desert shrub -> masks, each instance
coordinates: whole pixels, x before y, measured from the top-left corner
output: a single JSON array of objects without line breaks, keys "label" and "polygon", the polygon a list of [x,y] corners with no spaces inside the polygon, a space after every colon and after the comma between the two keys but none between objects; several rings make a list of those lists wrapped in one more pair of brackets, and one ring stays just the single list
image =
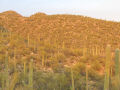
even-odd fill
[{"label": "desert shrub", "polygon": [[90,61],[88,57],[81,57],[79,60],[79,62],[85,63],[89,63]]},{"label": "desert shrub", "polygon": [[64,72],[64,66],[61,64],[54,64],[52,67],[53,71],[56,73],[60,72]]},{"label": "desert shrub", "polygon": [[62,53],[58,53],[56,56],[57,59],[59,63],[65,62],[66,56]]},{"label": "desert shrub", "polygon": [[95,81],[100,80],[105,77],[104,76],[103,74],[103,76],[99,75],[97,71],[91,68],[90,67],[88,74],[89,72],[89,77],[93,80],[97,80]]},{"label": "desert shrub", "polygon": [[51,60],[51,64],[53,68],[59,65],[60,64],[64,63],[66,60],[66,56],[62,53],[57,53],[55,54],[49,58]]},{"label": "desert shrub", "polygon": [[75,73],[79,73],[80,74],[85,75],[85,69],[86,67],[84,63],[80,62],[76,64],[73,68]]},{"label": "desert shrub", "polygon": [[65,54],[66,57],[79,55],[80,53],[80,52],[76,50],[76,51],[73,49],[66,48],[61,51]]},{"label": "desert shrub", "polygon": [[82,49],[76,48],[74,49],[72,49],[73,55],[76,56],[82,56],[83,52],[82,54]]},{"label": "desert shrub", "polygon": [[102,66],[100,62],[99,64],[99,60],[98,62],[97,60],[93,62],[91,66],[91,68],[97,71],[101,70]]},{"label": "desert shrub", "polygon": [[68,83],[66,82],[68,82],[65,74],[63,73],[57,73],[43,72],[35,72],[34,77],[34,82],[35,80],[34,86],[35,90],[55,90],[53,89],[60,90],[64,90],[62,89],[66,90],[70,90],[68,88]]}]

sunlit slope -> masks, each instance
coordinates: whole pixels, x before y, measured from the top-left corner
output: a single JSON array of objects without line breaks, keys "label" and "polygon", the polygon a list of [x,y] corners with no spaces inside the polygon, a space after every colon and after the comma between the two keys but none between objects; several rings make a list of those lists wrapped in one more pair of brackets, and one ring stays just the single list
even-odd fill
[{"label": "sunlit slope", "polygon": [[110,44],[114,47],[118,47],[120,43],[120,23],[117,22],[107,21],[95,19],[88,17],[73,15],[47,15],[43,13],[37,13],[29,17],[24,17],[13,11],[8,11],[0,14],[0,24],[5,27],[9,30],[13,32],[15,32],[23,36],[30,35],[30,38],[33,38],[39,40],[39,39],[41,40],[56,41],[56,40],[60,43],[65,42],[66,46],[71,47],[82,47],[84,46],[89,47],[97,45],[98,45],[105,48],[106,44]]},{"label": "sunlit slope", "polygon": [[[47,15],[43,13],[37,13],[29,17],[24,17],[17,13],[13,11],[8,11],[6,12],[0,13],[0,67],[1,65],[0,72],[0,81],[1,85],[0,88],[7,88],[5,86],[14,81],[13,85],[10,84],[10,86],[17,88],[20,90],[28,88],[34,85],[33,90],[54,90],[52,89],[61,90],[71,90],[71,86],[75,81],[75,89],[81,90],[85,90],[88,83],[89,89],[94,90],[103,90],[105,82],[108,79],[103,78],[110,75],[110,88],[116,87],[115,83],[117,78],[115,80],[116,74],[116,69],[118,72],[119,53],[120,51],[117,49],[115,54],[115,49],[120,47],[120,23],[116,22],[101,20],[88,17],[71,15]],[[4,86],[4,80],[7,84]],[[110,90],[116,90],[115,88]],[[106,73],[109,69],[110,71]],[[14,79],[19,79],[17,81]]]}]

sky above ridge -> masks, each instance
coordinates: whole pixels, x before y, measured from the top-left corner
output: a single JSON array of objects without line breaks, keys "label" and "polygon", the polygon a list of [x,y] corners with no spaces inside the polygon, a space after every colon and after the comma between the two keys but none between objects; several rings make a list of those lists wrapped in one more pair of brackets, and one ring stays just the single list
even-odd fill
[{"label": "sky above ridge", "polygon": [[50,15],[53,14],[69,14],[82,15],[91,17],[101,19],[111,20],[116,21],[120,21],[120,0],[0,0],[0,12],[8,11],[9,10],[13,10],[23,15],[24,16],[29,16],[37,12],[42,12]]}]

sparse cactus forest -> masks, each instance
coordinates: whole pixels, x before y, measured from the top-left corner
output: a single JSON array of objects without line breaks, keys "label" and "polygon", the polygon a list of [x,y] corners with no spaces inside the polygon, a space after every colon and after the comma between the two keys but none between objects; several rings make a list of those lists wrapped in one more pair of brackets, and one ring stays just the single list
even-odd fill
[{"label": "sparse cactus forest", "polygon": [[120,45],[120,23],[118,22],[101,20],[83,16],[75,15],[49,15],[42,13],[37,13],[29,17],[25,17],[13,11],[7,11],[0,14],[0,90],[120,90],[120,49],[119,51]]}]

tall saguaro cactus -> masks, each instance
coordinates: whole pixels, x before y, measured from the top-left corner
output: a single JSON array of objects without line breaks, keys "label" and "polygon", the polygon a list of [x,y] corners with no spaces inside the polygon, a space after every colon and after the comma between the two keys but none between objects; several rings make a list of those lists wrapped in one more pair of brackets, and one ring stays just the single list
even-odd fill
[{"label": "tall saguaro cactus", "polygon": [[83,57],[86,58],[87,54],[87,48],[85,46],[83,49]]},{"label": "tall saguaro cactus", "polygon": [[28,43],[27,42],[28,46],[29,47],[30,42],[30,38],[28,33],[27,39]]},{"label": "tall saguaro cactus", "polygon": [[3,75],[5,75],[3,71],[2,76],[2,90],[6,89],[5,88],[5,76]]},{"label": "tall saguaro cactus", "polygon": [[34,40],[34,53],[36,50],[36,40]]},{"label": "tall saguaro cactus", "polygon": [[43,68],[45,65],[45,58],[46,60],[45,55],[45,51],[42,51],[41,53],[42,57],[41,55],[42,63]]},{"label": "tall saguaro cactus", "polygon": [[18,80],[19,74],[18,72],[15,72],[12,77],[12,81],[11,81],[9,90],[14,90],[16,84]]},{"label": "tall saguaro cactus", "polygon": [[110,72],[110,68],[111,54],[111,46],[109,45],[107,45],[106,52],[106,56],[105,69],[105,73],[104,86],[104,90],[109,90],[109,86]]},{"label": "tall saguaro cactus", "polygon": [[92,54],[94,57],[95,53],[95,50],[93,46],[92,50]]},{"label": "tall saguaro cactus", "polygon": [[5,80],[6,84],[4,85],[6,85],[6,89],[4,90],[9,90],[9,73],[8,68],[9,70],[8,63],[8,52],[6,53],[5,62]]},{"label": "tall saguaro cactus", "polygon": [[72,85],[72,89],[70,90],[75,90],[74,81],[73,73],[73,69],[71,67],[71,75]]},{"label": "tall saguaro cactus", "polygon": [[24,78],[26,76],[27,70],[26,66],[26,62],[25,59],[23,63],[24,67]]},{"label": "tall saguaro cactus", "polygon": [[32,58],[29,64],[29,86],[30,90],[33,90],[33,61]]},{"label": "tall saguaro cactus", "polygon": [[23,64],[23,68],[24,76],[23,85],[24,83],[24,88],[27,88],[28,86],[26,82],[26,77],[28,76],[27,73],[27,63],[25,59],[24,58]]},{"label": "tall saguaro cactus", "polygon": [[45,62],[45,57],[43,53],[42,58],[42,66],[44,66]]},{"label": "tall saguaro cactus", "polygon": [[65,42],[63,40],[62,49],[65,49]]},{"label": "tall saguaro cactus", "polygon": [[18,71],[17,70],[16,63],[16,47],[14,50],[14,72]]},{"label": "tall saguaro cactus", "polygon": [[96,49],[95,53],[96,51],[96,57],[98,54],[98,48],[99,47],[95,46],[95,51]]},{"label": "tall saguaro cactus", "polygon": [[12,32],[9,33],[10,37],[9,35],[10,39],[10,43],[12,39]]},{"label": "tall saguaro cactus", "polygon": [[120,77],[119,79],[120,75],[120,71],[119,73],[120,66],[119,68],[120,60],[120,50],[118,49],[116,49],[115,54],[115,82],[116,80],[115,90],[120,90],[120,85],[119,87],[120,83]]},{"label": "tall saguaro cactus", "polygon": [[88,69],[86,65],[86,90],[88,90]]}]

